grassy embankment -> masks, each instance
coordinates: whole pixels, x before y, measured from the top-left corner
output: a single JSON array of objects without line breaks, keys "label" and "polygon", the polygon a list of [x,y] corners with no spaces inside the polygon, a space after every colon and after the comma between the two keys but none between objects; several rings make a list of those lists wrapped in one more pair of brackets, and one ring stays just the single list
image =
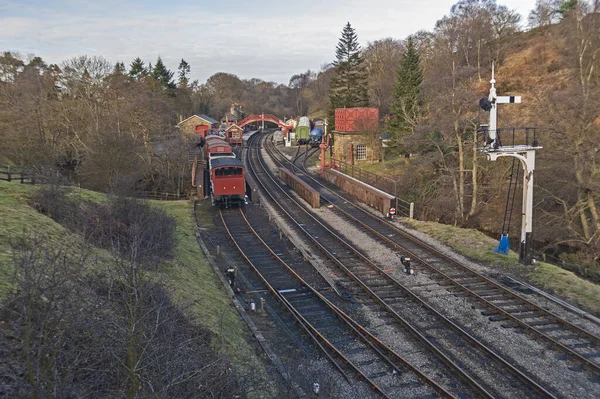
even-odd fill
[{"label": "grassy embankment", "polygon": [[[164,265],[161,276],[176,302],[185,304],[185,310],[192,320],[204,326],[214,333],[216,338],[213,342],[215,349],[223,352],[231,361],[247,371],[257,366],[258,360],[246,339],[250,336],[221,283],[215,275],[196,240],[190,201],[163,202],[151,201],[152,204],[161,208],[177,220],[176,234],[177,242],[176,257]],[[10,287],[10,276],[14,269],[10,248],[10,243],[13,238],[24,234],[33,233],[45,236],[56,242],[82,242],[82,237],[67,230],[53,220],[39,213],[29,206],[29,200],[36,187],[0,181],[0,301],[4,300]],[[87,200],[102,202],[105,198],[102,194],[82,189],[74,189],[73,194]],[[108,260],[111,256],[105,251],[97,248],[97,256]]]},{"label": "grassy embankment", "polygon": [[566,300],[590,312],[600,315],[600,286],[580,278],[573,273],[544,262],[538,262],[533,266],[524,266],[518,262],[518,254],[511,250],[508,256],[498,254],[491,251],[498,245],[497,241],[474,229],[467,229],[431,222],[423,222],[414,220],[404,219],[402,221],[413,228],[427,234],[432,237],[474,260],[483,262],[490,265],[499,267],[499,271],[510,270],[518,276],[522,276],[535,286],[554,293]]}]

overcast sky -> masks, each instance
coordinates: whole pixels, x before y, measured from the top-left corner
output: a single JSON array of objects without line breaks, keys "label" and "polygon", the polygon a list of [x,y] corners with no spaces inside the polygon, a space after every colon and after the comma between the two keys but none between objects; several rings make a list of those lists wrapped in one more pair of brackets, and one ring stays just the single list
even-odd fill
[{"label": "overcast sky", "polygon": [[[320,66],[333,60],[335,48],[344,24],[349,21],[356,30],[362,47],[368,42],[387,37],[401,39],[419,30],[432,30],[436,21],[448,13],[451,6],[459,0],[301,0],[265,0],[261,1],[241,0],[178,1],[150,0],[0,0],[0,51],[14,51],[23,55],[34,53],[50,63],[57,63],[77,55],[102,56],[111,62],[122,61],[128,66],[134,58],[139,56],[146,62],[154,62],[159,54],[170,69],[175,70],[182,57],[191,65],[192,79],[198,79],[202,83],[215,72],[229,72],[244,78],[255,78],[287,84],[292,75],[309,69],[318,70]],[[517,10],[525,21],[536,0],[501,0],[497,2]]]}]

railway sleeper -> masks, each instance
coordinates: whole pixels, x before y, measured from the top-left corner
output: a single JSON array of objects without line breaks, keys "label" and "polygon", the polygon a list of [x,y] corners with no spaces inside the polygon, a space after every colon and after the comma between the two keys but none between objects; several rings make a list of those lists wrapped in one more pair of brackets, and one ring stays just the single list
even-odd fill
[{"label": "railway sleeper", "polygon": [[589,342],[584,342],[586,343],[580,343],[568,344],[564,345],[573,349],[584,349],[582,348],[588,349],[595,348],[595,346],[593,343]]},{"label": "railway sleeper", "polygon": [[371,379],[375,379],[380,378],[385,376],[389,376],[391,373],[390,371],[386,370],[387,371],[382,371],[371,373],[367,376]]},{"label": "railway sleeper", "polygon": [[312,292],[308,291],[300,290],[298,290],[294,292],[287,293],[286,292],[284,296],[289,300],[292,301],[296,300],[296,298],[302,298],[302,300],[310,299],[314,299],[315,298]]},{"label": "railway sleeper", "polygon": [[309,304],[298,306],[297,306],[294,304],[295,309],[301,312],[301,313],[306,310],[313,309],[323,309],[321,304]]},{"label": "railway sleeper", "polygon": [[539,321],[527,322],[526,324],[531,327],[546,326],[551,325],[555,325],[560,326],[560,324],[554,321],[550,320],[551,321],[546,320],[543,320]]},{"label": "railway sleeper", "polygon": [[463,285],[467,286],[473,284],[483,284],[481,283],[488,284],[485,281],[478,277],[466,276],[462,277],[460,277],[453,279]]},{"label": "railway sleeper", "polygon": [[[520,320],[535,319],[541,319],[543,320],[537,320],[537,322],[545,321],[545,324],[541,324],[539,325],[552,324],[559,324],[553,321],[549,321],[548,319],[545,320],[542,319],[546,316],[542,314],[536,313],[538,312],[533,312],[533,314],[512,314],[512,316]],[[525,321],[528,325],[532,323]]]},{"label": "railway sleeper", "polygon": [[[352,338],[336,340],[337,341],[331,341],[333,345],[337,347],[339,346],[343,346],[355,342],[356,340],[353,336]],[[372,359],[371,364],[373,361]]]},{"label": "railway sleeper", "polygon": [[495,301],[510,300],[515,300],[511,297],[507,297],[506,295],[499,294],[501,295],[480,295],[485,297],[485,299],[491,302]]},{"label": "railway sleeper", "polygon": [[375,362],[377,360],[375,359],[366,359],[368,360],[364,360],[357,362],[357,365],[362,366],[366,366],[371,364]]},{"label": "railway sleeper", "polygon": [[361,346],[356,346],[352,348],[344,348],[344,350],[345,354],[354,355],[361,353],[368,354],[369,352],[365,347]]},{"label": "railway sleeper", "polygon": [[308,317],[303,315],[305,318],[311,325],[316,326],[317,323],[323,322],[325,321],[329,323],[331,319],[335,321],[336,317],[329,315],[324,315],[321,317],[313,317],[317,315],[309,316]]},{"label": "railway sleeper", "polygon": [[[507,308],[503,307],[503,311],[504,310],[509,313],[514,315],[516,317],[521,316],[525,317],[529,317],[529,316],[523,314],[527,313],[531,313],[532,314],[530,317],[540,317],[542,314],[537,310],[529,308],[524,308],[520,307],[514,308]],[[541,315],[539,316],[533,316],[534,314],[537,315]]]},{"label": "railway sleeper", "polygon": [[516,299],[506,298],[506,299],[491,301],[494,305],[502,307],[515,306],[520,306],[524,303],[520,300]]},{"label": "railway sleeper", "polygon": [[300,312],[304,318],[308,320],[309,321],[311,321],[311,319],[318,319],[322,317],[319,317],[313,318],[313,316],[318,316],[329,315],[330,313],[326,310],[322,308],[314,311],[306,312]]},{"label": "railway sleeper", "polygon": [[580,340],[583,338],[582,337],[576,334],[570,333],[570,331],[566,330],[563,328],[554,328],[548,329],[544,327],[537,329],[540,331],[545,333],[548,332],[554,332],[558,331],[568,333],[565,335],[561,335],[553,336],[554,339],[561,340]]},{"label": "railway sleeper", "polygon": [[587,359],[594,358],[600,358],[600,352],[595,352],[591,353],[585,353],[580,355]]}]

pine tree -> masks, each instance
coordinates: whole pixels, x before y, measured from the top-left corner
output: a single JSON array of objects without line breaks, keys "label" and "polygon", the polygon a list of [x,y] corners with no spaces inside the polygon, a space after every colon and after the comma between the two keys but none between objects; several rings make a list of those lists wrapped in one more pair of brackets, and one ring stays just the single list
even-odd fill
[{"label": "pine tree", "polygon": [[150,76],[157,82],[158,82],[166,89],[171,89],[175,87],[175,86],[172,80],[174,73],[168,70],[164,64],[160,56],[159,56],[153,69]]},{"label": "pine tree", "polygon": [[419,98],[420,87],[423,81],[423,76],[420,64],[420,57],[413,39],[409,37],[407,43],[407,47],[397,73],[397,82],[395,87],[391,109],[391,119],[389,124],[391,132],[395,135],[397,141],[401,142],[403,137],[414,132],[414,128],[418,120],[423,115],[422,104]]},{"label": "pine tree", "polygon": [[367,85],[365,68],[360,46],[355,31],[348,22],[344,28],[340,39],[336,48],[336,59],[333,63],[335,70],[331,81],[329,98],[330,102],[330,121],[333,121],[333,116],[335,108],[353,107],[363,107],[368,105]]},{"label": "pine tree", "polygon": [[187,76],[190,72],[191,68],[189,64],[183,59],[182,59],[179,65],[178,70],[178,78],[179,76],[178,84],[180,88],[186,88],[188,85],[189,80]]},{"label": "pine tree", "polygon": [[148,70],[145,68],[144,63],[138,56],[131,64],[129,74],[130,78],[133,79],[138,80],[148,75]]},{"label": "pine tree", "polygon": [[113,70],[113,75],[125,75],[126,70],[125,66],[123,62],[117,62],[114,67]]}]

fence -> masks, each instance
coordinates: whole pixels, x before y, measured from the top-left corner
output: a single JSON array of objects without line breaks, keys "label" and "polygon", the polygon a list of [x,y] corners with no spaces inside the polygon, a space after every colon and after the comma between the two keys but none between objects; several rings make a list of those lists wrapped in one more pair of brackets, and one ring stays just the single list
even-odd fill
[{"label": "fence", "polygon": [[173,193],[153,191],[138,191],[134,194],[137,198],[153,200],[172,201],[181,200],[185,200],[189,197],[184,193]]},{"label": "fence", "polygon": [[414,216],[415,208],[414,203],[398,198],[399,190],[398,182],[392,179],[365,170],[359,167],[342,160],[335,159],[334,161],[337,170],[343,173],[385,192],[395,197],[395,207],[398,215],[406,216],[412,219]]},{"label": "fence", "polygon": [[0,180],[2,180],[10,182],[14,181],[18,181],[22,184],[35,184],[35,174],[31,170],[24,168],[20,167],[8,166],[0,166]]}]

